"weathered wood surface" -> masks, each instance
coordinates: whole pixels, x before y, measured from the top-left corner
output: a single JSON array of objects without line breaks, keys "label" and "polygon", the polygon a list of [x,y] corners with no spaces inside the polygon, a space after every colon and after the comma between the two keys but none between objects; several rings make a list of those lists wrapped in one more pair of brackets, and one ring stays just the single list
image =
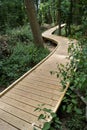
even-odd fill
[{"label": "weathered wood surface", "polygon": [[64,90],[63,90],[59,80],[60,79],[56,78],[56,75],[52,75],[51,76],[50,71],[54,71],[57,70],[57,64],[63,63],[61,64],[66,64],[68,55],[67,51],[68,49],[68,42],[69,42],[67,38],[53,35],[52,32],[57,28],[55,27],[51,29],[50,29],[42,34],[43,37],[58,44],[55,50],[46,58],[32,69],[25,74],[19,79],[11,85],[4,91],[0,94],[0,130],[33,130],[32,123],[34,123],[38,126],[39,126],[39,122],[37,120],[39,113],[34,111],[38,104],[46,103],[45,107],[52,109],[55,113],[56,112],[65,94],[68,87]]}]

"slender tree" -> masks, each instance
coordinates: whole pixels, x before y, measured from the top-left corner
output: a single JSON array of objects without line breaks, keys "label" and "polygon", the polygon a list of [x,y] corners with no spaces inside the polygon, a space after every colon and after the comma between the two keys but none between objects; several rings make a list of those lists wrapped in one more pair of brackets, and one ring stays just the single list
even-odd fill
[{"label": "slender tree", "polygon": [[36,12],[34,4],[34,1],[32,0],[25,0],[25,2],[27,13],[29,18],[30,24],[32,31],[34,39],[34,43],[38,46],[42,46],[43,48],[43,41],[40,31],[39,25],[37,19]]},{"label": "slender tree", "polygon": [[61,35],[61,0],[58,0],[58,20],[59,30],[58,28],[59,32],[58,30],[58,35]]},{"label": "slender tree", "polygon": [[75,16],[74,20],[76,25],[78,25],[80,22],[80,13],[81,15],[79,8],[80,10],[79,5],[80,7],[79,3],[80,1],[79,0],[75,0],[75,10],[74,14]]},{"label": "slender tree", "polygon": [[71,35],[71,30],[72,18],[73,15],[72,14],[73,2],[73,0],[70,0],[70,2],[69,12],[68,21],[68,35]]},{"label": "slender tree", "polygon": [[66,25],[65,29],[66,35],[67,36],[71,34],[71,27],[73,16],[72,12],[73,8],[73,0],[70,0],[69,3],[68,11],[66,16],[66,20],[64,21],[66,21]]}]

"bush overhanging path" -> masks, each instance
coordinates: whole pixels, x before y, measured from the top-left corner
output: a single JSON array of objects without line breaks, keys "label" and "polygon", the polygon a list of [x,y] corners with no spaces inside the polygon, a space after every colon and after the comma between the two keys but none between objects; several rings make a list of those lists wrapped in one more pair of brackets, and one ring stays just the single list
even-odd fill
[{"label": "bush overhanging path", "polygon": [[[1,122],[0,126],[0,130],[8,129],[15,130],[19,129],[22,130],[33,130],[32,123],[33,123],[38,127],[39,127],[39,123],[37,120],[38,115],[39,117],[39,113],[34,111],[38,104],[42,104],[44,103],[46,108],[51,109],[55,112],[56,112],[65,94],[67,89],[68,89],[68,84],[64,91],[62,86],[60,83],[60,79],[57,78],[56,75],[52,75],[51,76],[50,71],[56,71],[57,69],[57,64],[61,64],[59,63],[66,64],[68,60],[67,58],[68,56],[68,45],[69,41],[67,38],[59,36],[56,36],[52,34],[57,28],[57,26],[48,30],[42,34],[43,38],[53,42],[58,45],[57,46],[53,52],[44,59],[38,64],[16,81],[12,84],[5,90],[1,93],[0,94],[0,122]],[[61,25],[64,26],[64,25],[65,24]]]}]

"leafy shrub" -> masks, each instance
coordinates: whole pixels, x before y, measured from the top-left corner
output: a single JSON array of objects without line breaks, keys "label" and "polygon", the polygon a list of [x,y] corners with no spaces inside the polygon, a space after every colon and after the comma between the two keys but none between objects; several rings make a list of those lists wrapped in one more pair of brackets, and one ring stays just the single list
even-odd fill
[{"label": "leafy shrub", "polygon": [[[62,130],[61,123],[58,117],[57,118],[57,114],[55,113],[50,109],[44,108],[44,105],[46,104],[40,104],[42,105],[38,105],[38,106],[35,110],[35,111],[39,110],[38,111],[43,113],[39,115],[38,120],[42,121],[43,122],[43,126],[41,126],[41,129],[44,130],[59,130],[57,129]],[[34,126],[34,130],[38,130],[35,128]],[[49,122],[49,120],[50,120],[50,121]]]},{"label": "leafy shrub", "polygon": [[0,20],[1,18],[0,23],[0,31],[5,32],[6,28],[11,27],[9,28],[17,27],[21,25],[24,25],[26,23],[27,19],[25,11],[24,2],[23,0],[17,1],[19,0],[6,1],[8,0],[0,0]]},{"label": "leafy shrub", "polygon": [[33,40],[32,33],[30,27],[30,25],[28,24],[26,25],[25,25],[21,27],[21,26],[17,28],[11,29],[13,30],[9,29],[7,30],[6,33],[8,36],[9,37],[8,40],[9,43],[15,45],[17,41],[18,42],[22,42],[24,44],[28,44],[32,42]]},{"label": "leafy shrub", "polygon": [[74,46],[74,44],[71,44],[69,48],[70,55],[69,59],[70,57],[70,63],[69,63],[65,66],[62,65],[58,66],[58,70],[57,75],[58,77],[62,77],[61,80],[61,82],[64,88],[65,88],[65,87],[68,81],[70,83],[70,87],[71,91],[69,91],[68,95],[72,96],[70,95],[72,94],[70,94],[72,90],[75,90],[80,91],[80,92],[84,97],[86,92],[87,76],[87,61],[86,63],[87,55],[87,46],[86,48],[87,44],[86,45],[87,41],[85,38],[84,40],[82,39],[79,43]]},{"label": "leafy shrub", "polygon": [[7,41],[7,37],[5,36],[0,36],[0,59],[2,59],[6,56],[8,56],[10,52],[8,46]]},{"label": "leafy shrub", "polygon": [[[70,56],[69,57],[70,61],[66,66],[62,65],[58,65],[58,70],[57,72],[53,72],[57,74],[58,75],[56,76],[61,78],[61,83],[63,86],[65,88],[68,82],[70,85],[68,91],[67,91],[62,103],[60,107],[60,110],[62,110],[62,113],[67,114],[67,113],[69,114],[68,116],[72,117],[73,114],[73,118],[69,121],[68,122],[68,126],[70,129],[71,130],[75,130],[80,129],[80,130],[84,129],[85,126],[84,121],[87,118],[85,112],[85,107],[87,103],[87,39],[83,38],[79,38],[80,42],[79,40],[78,44],[74,44],[72,43],[69,48],[69,52]],[[82,119],[83,115],[86,118]],[[76,114],[78,118],[75,117]],[[80,100],[79,98],[80,96]],[[86,103],[84,103],[85,101]]]},{"label": "leafy shrub", "polygon": [[84,117],[82,116],[80,116],[76,114],[77,115],[75,115],[72,117],[71,118],[69,121],[68,120],[66,126],[67,126],[69,130],[83,130],[84,129],[85,130],[85,124]]},{"label": "leafy shrub", "polygon": [[30,69],[40,61],[46,56],[50,53],[49,52],[47,49],[39,48],[38,48],[34,45],[33,44],[27,45],[24,44],[24,45],[20,43],[19,43],[14,47],[13,52],[11,55],[12,56],[7,57],[7,58],[2,60],[1,62],[0,60],[0,71],[1,75],[0,80],[0,86],[6,86],[8,85],[18,78],[23,74]]}]

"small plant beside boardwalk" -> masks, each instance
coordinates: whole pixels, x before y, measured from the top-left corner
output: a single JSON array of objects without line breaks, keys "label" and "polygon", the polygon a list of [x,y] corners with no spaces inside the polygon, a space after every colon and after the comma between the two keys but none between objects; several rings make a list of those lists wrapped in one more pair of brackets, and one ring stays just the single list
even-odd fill
[{"label": "small plant beside boardwalk", "polygon": [[[42,105],[38,105],[38,107],[34,110],[36,111],[40,111],[38,112],[43,113],[39,115],[38,120],[39,121],[42,123],[44,124],[42,126],[41,124],[41,129],[44,130],[59,130],[57,129],[62,130],[61,123],[56,113],[55,113],[50,109],[45,108],[45,104],[40,104]],[[34,127],[34,130],[38,130],[38,129]]]},{"label": "small plant beside boardwalk", "polygon": [[55,73],[58,75],[56,76],[61,78],[61,83],[65,89],[67,82],[71,83],[70,84],[69,89],[68,89],[60,107],[58,113],[61,117],[61,120],[63,117],[63,121],[66,120],[65,123],[67,129],[70,130],[87,130],[87,38],[81,38],[77,44],[73,43],[70,44],[69,49],[69,55],[70,63],[66,63],[68,64],[66,66],[60,65],[58,65],[58,71]]}]

